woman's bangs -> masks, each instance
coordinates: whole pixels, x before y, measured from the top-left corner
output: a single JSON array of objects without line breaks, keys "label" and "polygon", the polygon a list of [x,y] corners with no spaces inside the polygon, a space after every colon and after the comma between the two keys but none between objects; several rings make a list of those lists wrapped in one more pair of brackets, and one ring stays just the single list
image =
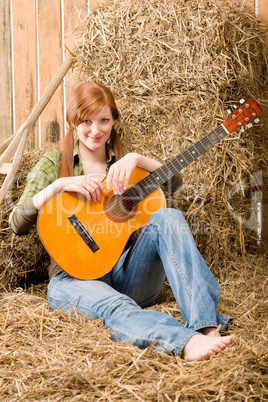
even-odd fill
[{"label": "woman's bangs", "polygon": [[86,99],[83,103],[79,109],[78,107],[77,114],[75,124],[77,126],[83,122],[85,120],[89,119],[90,116],[94,113],[99,113],[100,111],[106,104],[105,100],[102,98],[96,99],[95,98],[93,102],[92,99]]}]

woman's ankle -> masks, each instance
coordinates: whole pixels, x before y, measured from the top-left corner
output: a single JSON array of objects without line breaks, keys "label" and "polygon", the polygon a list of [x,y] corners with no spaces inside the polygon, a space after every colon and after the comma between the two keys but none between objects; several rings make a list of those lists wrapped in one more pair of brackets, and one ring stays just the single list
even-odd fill
[{"label": "woman's ankle", "polygon": [[202,328],[199,330],[197,331],[204,335],[207,336],[219,337],[221,336],[219,332],[220,328],[220,325],[217,329],[217,327],[208,327]]}]

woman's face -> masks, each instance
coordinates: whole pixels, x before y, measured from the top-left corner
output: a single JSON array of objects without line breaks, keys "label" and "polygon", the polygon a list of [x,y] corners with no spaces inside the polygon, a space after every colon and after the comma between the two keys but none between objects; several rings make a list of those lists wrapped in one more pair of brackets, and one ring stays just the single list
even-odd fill
[{"label": "woman's face", "polygon": [[105,147],[105,144],[109,138],[114,122],[110,107],[106,104],[99,112],[95,112],[89,116],[81,123],[77,126],[76,131],[81,145],[81,143],[89,149],[93,151]]}]

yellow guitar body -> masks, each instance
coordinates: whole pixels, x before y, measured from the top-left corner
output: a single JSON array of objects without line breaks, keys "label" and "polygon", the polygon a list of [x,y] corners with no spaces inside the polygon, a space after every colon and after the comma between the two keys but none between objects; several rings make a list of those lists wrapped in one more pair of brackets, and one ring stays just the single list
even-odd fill
[{"label": "yellow guitar body", "polygon": [[[153,213],[159,209],[166,207],[166,201],[162,190],[158,188],[129,210],[127,205],[121,205],[120,196],[114,196],[113,192],[106,189],[106,178],[103,182],[106,191],[99,202],[88,201],[83,195],[73,192],[64,192],[53,197],[41,208],[38,219],[38,231],[43,244],[51,256],[64,271],[76,278],[86,280],[99,278],[111,270],[118,260],[130,235],[135,231],[143,227]],[[130,177],[129,187],[135,185],[149,174],[137,166]],[[86,235],[92,248],[86,243],[76,229],[77,225],[80,232],[87,232]]]}]

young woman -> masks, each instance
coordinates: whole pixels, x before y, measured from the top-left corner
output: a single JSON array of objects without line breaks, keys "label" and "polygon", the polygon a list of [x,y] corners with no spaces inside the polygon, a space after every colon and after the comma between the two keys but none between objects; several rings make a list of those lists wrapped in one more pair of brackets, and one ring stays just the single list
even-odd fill
[{"label": "young woman", "polygon": [[[99,279],[83,281],[70,276],[53,262],[50,269],[50,282],[48,288],[48,298],[51,308],[61,308],[67,311],[71,306],[78,307],[81,313],[88,314],[89,318],[103,318],[104,325],[112,330],[113,339],[119,341],[127,341],[142,348],[148,347],[154,341],[156,350],[168,350],[188,361],[207,359],[223,350],[234,341],[235,335],[223,336],[215,332],[220,323],[221,329],[225,329],[232,319],[216,312],[219,296],[219,285],[200,254],[187,224],[181,212],[174,209],[166,208],[153,213],[146,225],[135,240],[130,240],[120,258],[111,271]],[[90,201],[97,202],[105,188],[101,181],[107,174],[107,187],[113,189],[114,194],[121,194],[127,187],[131,173],[137,165],[151,173],[161,166],[160,162],[136,153],[129,153],[125,155],[118,135],[113,126],[118,117],[118,112],[113,96],[108,88],[96,82],[88,82],[79,86],[75,91],[67,111],[67,120],[71,128],[64,140],[63,150],[45,154],[29,174],[25,190],[19,202],[12,212],[10,219],[11,229],[18,234],[25,233],[36,221],[39,210],[50,197],[64,191],[68,191],[81,193]],[[161,290],[166,276],[171,287],[180,310],[184,326],[173,317],[167,314],[144,308],[149,306]],[[181,177],[177,174],[175,185],[181,184]],[[77,141],[73,142],[76,134]]]}]

